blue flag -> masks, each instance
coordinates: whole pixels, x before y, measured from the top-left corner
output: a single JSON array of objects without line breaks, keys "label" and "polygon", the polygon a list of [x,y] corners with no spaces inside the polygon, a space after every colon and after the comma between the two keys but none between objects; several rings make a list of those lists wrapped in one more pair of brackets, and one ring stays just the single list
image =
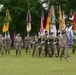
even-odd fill
[{"label": "blue flag", "polygon": [[69,38],[69,43],[71,46],[73,41],[72,37],[72,33],[70,31]]}]

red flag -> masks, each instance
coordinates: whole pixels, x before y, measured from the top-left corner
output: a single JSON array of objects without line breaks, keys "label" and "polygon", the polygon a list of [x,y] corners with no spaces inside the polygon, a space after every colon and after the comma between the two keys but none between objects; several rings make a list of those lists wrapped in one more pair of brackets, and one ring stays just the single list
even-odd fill
[{"label": "red flag", "polygon": [[74,12],[74,17],[72,21],[73,26],[73,30],[76,30],[76,12]]},{"label": "red flag", "polygon": [[44,13],[42,9],[41,21],[40,32],[43,33],[44,29]]}]

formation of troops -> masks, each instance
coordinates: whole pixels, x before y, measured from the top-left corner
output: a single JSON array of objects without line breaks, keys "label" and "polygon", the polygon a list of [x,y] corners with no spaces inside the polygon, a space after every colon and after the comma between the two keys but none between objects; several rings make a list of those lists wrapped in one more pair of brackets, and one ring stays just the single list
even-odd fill
[{"label": "formation of troops", "polygon": [[[31,37],[30,37],[28,33],[27,36],[26,35],[24,41],[23,40],[21,36],[19,35],[21,34],[17,34],[17,35],[14,40],[14,47],[16,50],[16,55],[21,55],[21,50],[23,45],[23,41],[25,44],[25,46],[26,54],[31,53],[33,58],[35,56],[38,57],[54,57],[52,56],[60,57],[60,59],[64,58],[66,61],[68,56],[69,56],[68,52],[69,46],[69,42],[68,44],[69,40],[66,34],[66,32],[62,32],[61,35],[63,36],[60,36],[60,32],[56,35],[58,36],[53,36],[53,32],[52,32],[48,35],[47,31],[46,30],[44,35],[40,34],[36,34],[35,36]],[[0,36],[0,49],[1,55],[4,55],[4,52],[6,56],[6,54],[10,54],[11,44],[12,41],[11,40],[7,35],[5,39],[2,35],[1,33]],[[72,52],[74,55],[76,48],[76,34],[75,32],[73,36]]]}]

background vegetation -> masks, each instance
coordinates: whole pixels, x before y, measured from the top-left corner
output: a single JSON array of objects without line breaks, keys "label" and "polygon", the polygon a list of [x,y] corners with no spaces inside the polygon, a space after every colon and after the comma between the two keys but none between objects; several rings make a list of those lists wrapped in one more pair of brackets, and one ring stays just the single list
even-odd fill
[{"label": "background vegetation", "polygon": [[[55,8],[56,17],[58,20],[59,15],[58,8],[60,4],[62,8],[62,10],[64,10],[67,16],[67,17],[66,21],[70,20],[67,18],[71,17],[73,12],[76,8],[76,0],[42,0],[44,1],[38,0],[0,0],[0,4],[3,4],[4,6],[1,11],[0,14],[0,32],[2,32],[2,29],[5,16],[6,12],[6,9],[9,9],[10,11],[10,13],[12,21],[10,23],[10,31],[9,29],[10,33],[11,33],[15,31],[18,33],[18,32],[24,35],[27,33],[26,30],[26,16],[28,9],[31,11],[32,19],[32,29],[30,33],[31,34],[33,35],[34,34],[38,32],[40,28],[40,24],[41,10],[44,9],[45,16],[46,19],[46,15],[49,8],[53,5]],[[46,11],[46,7],[44,8],[42,6],[45,2],[48,6],[48,8]],[[58,25],[58,22],[57,23]]]}]

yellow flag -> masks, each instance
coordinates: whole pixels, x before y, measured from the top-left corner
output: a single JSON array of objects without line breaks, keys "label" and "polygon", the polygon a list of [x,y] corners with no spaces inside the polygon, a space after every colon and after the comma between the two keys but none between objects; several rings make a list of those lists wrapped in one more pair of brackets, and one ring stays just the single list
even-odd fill
[{"label": "yellow flag", "polygon": [[6,25],[4,24],[2,30],[4,32],[8,31],[8,26],[9,28],[8,24]]},{"label": "yellow flag", "polygon": [[64,24],[63,23],[63,19],[62,14],[61,7],[59,7],[59,29],[62,30],[63,30]]},{"label": "yellow flag", "polygon": [[5,22],[3,26],[2,31],[5,32],[9,30],[9,22],[11,21],[9,9],[7,9],[6,12]]}]

